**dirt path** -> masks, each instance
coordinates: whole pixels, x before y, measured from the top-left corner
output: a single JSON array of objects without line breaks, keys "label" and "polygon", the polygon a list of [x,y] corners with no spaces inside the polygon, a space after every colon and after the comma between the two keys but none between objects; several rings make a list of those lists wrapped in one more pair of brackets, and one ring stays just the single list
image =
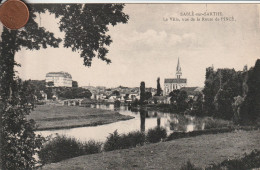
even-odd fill
[{"label": "dirt path", "polygon": [[230,133],[211,135],[206,135],[190,138],[185,138],[167,142],[163,142],[155,144],[151,144],[141,147],[130,149],[121,150],[91,155],[82,156],[70,159],[54,164],[47,165],[42,169],[47,170],[53,169],[58,170],[72,170],[89,169],[93,170],[116,169],[120,170],[125,169],[180,169],[182,164],[189,160],[197,166],[199,167],[203,167],[212,163],[218,163],[229,158],[231,159],[243,156],[244,152],[249,153],[254,149],[260,149],[260,129],[255,131],[238,131]]}]

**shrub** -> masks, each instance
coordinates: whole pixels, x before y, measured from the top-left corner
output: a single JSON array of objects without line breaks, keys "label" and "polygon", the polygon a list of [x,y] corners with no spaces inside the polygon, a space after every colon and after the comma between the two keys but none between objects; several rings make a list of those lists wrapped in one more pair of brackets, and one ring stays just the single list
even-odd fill
[{"label": "shrub", "polygon": [[193,165],[190,161],[189,159],[187,162],[187,163],[182,165],[181,170],[199,170],[201,169],[194,166],[196,165]]},{"label": "shrub", "polygon": [[135,131],[137,132],[131,132],[127,134],[123,134],[120,138],[120,149],[123,149],[135,147],[139,145],[143,145],[145,141],[145,134],[139,131]]},{"label": "shrub", "polygon": [[215,129],[201,130],[193,131],[185,133],[187,132],[174,132],[169,135],[166,140],[167,141],[183,138],[190,137],[201,136],[199,135],[213,134],[224,133],[231,132],[235,130],[234,128],[223,128],[219,129]]},{"label": "shrub", "polygon": [[101,152],[101,148],[103,143],[94,141],[95,140],[89,140],[88,142],[84,143],[83,150],[84,150],[84,154],[92,154],[99,153]]},{"label": "shrub", "polygon": [[81,143],[74,138],[70,138],[63,136],[57,136],[43,146],[39,153],[39,157],[41,161],[42,164],[58,162],[62,160],[70,158],[79,156],[84,154],[83,148]]},{"label": "shrub", "polygon": [[135,147],[139,145],[143,145],[145,141],[145,137],[144,133],[138,131],[134,132],[131,132],[127,134],[119,135],[117,131],[114,131],[113,133],[108,136],[106,141],[104,145],[104,150],[106,151],[110,151],[120,149],[125,149]]},{"label": "shrub", "polygon": [[155,127],[157,128],[150,129],[148,130],[146,138],[147,142],[153,143],[160,142],[161,140],[166,138],[167,137],[167,133],[165,128],[159,127]]},{"label": "shrub", "polygon": [[249,154],[247,156],[247,154],[243,157],[239,159],[227,160],[225,160],[219,164],[216,164],[206,168],[206,170],[216,170],[220,169],[237,170],[245,170],[249,169],[258,168],[260,167],[260,151],[258,150],[254,150]]},{"label": "shrub", "polygon": [[234,124],[231,122],[226,120],[211,118],[212,117],[208,117],[206,118],[202,121],[206,124],[205,125],[204,129],[214,129],[226,127],[230,127]]},{"label": "shrub", "polygon": [[106,142],[104,144],[104,149],[105,151],[109,151],[119,149],[120,137],[116,129],[115,131],[108,136]]}]

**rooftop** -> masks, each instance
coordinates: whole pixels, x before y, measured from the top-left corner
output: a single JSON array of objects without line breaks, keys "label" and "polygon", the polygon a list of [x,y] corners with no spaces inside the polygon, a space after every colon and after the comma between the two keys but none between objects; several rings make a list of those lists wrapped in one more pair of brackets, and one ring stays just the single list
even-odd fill
[{"label": "rooftop", "polygon": [[64,72],[62,71],[60,72],[50,72],[46,74],[46,77],[62,77],[60,76],[67,78],[72,78],[72,77],[68,72]]},{"label": "rooftop", "polygon": [[187,83],[187,79],[183,79],[181,78],[179,79],[175,78],[173,79],[166,79],[165,78],[164,83]]}]

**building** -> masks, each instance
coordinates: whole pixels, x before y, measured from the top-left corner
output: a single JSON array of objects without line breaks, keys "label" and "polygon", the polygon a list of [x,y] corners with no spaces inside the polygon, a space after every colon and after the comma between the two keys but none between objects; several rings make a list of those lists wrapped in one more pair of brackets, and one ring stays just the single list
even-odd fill
[{"label": "building", "polygon": [[53,82],[53,87],[72,87],[72,77],[69,73],[65,72],[61,72],[63,71],[59,72],[50,72],[46,74],[46,78],[45,81],[47,85],[47,86],[51,86],[47,84],[50,82]]},{"label": "building", "polygon": [[174,90],[179,89],[186,86],[187,84],[187,79],[185,78],[181,78],[182,74],[181,68],[180,65],[179,59],[178,57],[178,61],[176,69],[176,78],[168,78],[164,80],[164,95],[167,95]]}]

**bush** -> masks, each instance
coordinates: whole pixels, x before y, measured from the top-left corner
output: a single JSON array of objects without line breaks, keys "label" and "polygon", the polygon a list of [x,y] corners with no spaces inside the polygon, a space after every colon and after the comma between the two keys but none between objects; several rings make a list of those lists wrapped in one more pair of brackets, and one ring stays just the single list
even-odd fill
[{"label": "bush", "polygon": [[147,142],[153,143],[160,142],[161,140],[166,138],[167,137],[167,133],[165,128],[159,127],[155,127],[157,128],[149,129],[146,137]]},{"label": "bush", "polygon": [[101,148],[103,143],[94,141],[95,140],[89,140],[88,142],[84,143],[83,150],[84,150],[84,154],[92,154],[99,153],[101,152]]},{"label": "bush", "polygon": [[120,149],[125,149],[135,147],[139,145],[143,145],[145,141],[145,136],[142,132],[136,131],[138,132],[131,132],[127,134],[119,135],[117,131],[114,131],[113,133],[108,136],[106,141],[104,145],[104,150],[106,151],[110,151]]},{"label": "bush", "polygon": [[[249,155],[245,154],[244,157],[236,159],[230,160],[228,159],[218,164],[214,164],[205,168],[205,170],[246,170],[250,169],[259,168],[260,166],[260,151],[258,150],[253,150]],[[189,160],[186,164],[182,165],[181,170],[199,170],[203,168],[198,168],[193,165]]]},{"label": "bush", "polygon": [[58,136],[56,137],[44,145],[42,149],[41,149],[39,153],[39,157],[41,161],[42,164],[59,162],[59,161],[74,157],[76,157],[84,154],[83,148],[81,143],[74,138],[70,138],[63,136]]},{"label": "bush", "polygon": [[260,151],[258,150],[254,150],[249,154],[244,156],[243,158],[230,160],[229,159],[224,161],[219,164],[216,164],[206,168],[206,170],[216,170],[220,169],[237,170],[245,170],[249,169],[258,168],[260,167]]},{"label": "bush", "polygon": [[220,119],[210,118],[212,117],[208,117],[204,119],[203,118],[203,123],[204,121],[205,125],[204,129],[214,129],[226,127],[230,127],[233,126],[233,123],[229,121]]},{"label": "bush", "polygon": [[143,145],[145,141],[145,134],[141,132],[137,131],[135,132],[131,132],[127,134],[123,134],[120,139],[121,145],[120,149],[121,148],[122,149],[135,147],[139,145]]},{"label": "bush", "polygon": [[115,131],[107,137],[107,139],[105,143],[104,144],[104,150],[106,151],[110,151],[114,150],[119,149],[120,137],[120,136],[117,131],[117,130]]}]

